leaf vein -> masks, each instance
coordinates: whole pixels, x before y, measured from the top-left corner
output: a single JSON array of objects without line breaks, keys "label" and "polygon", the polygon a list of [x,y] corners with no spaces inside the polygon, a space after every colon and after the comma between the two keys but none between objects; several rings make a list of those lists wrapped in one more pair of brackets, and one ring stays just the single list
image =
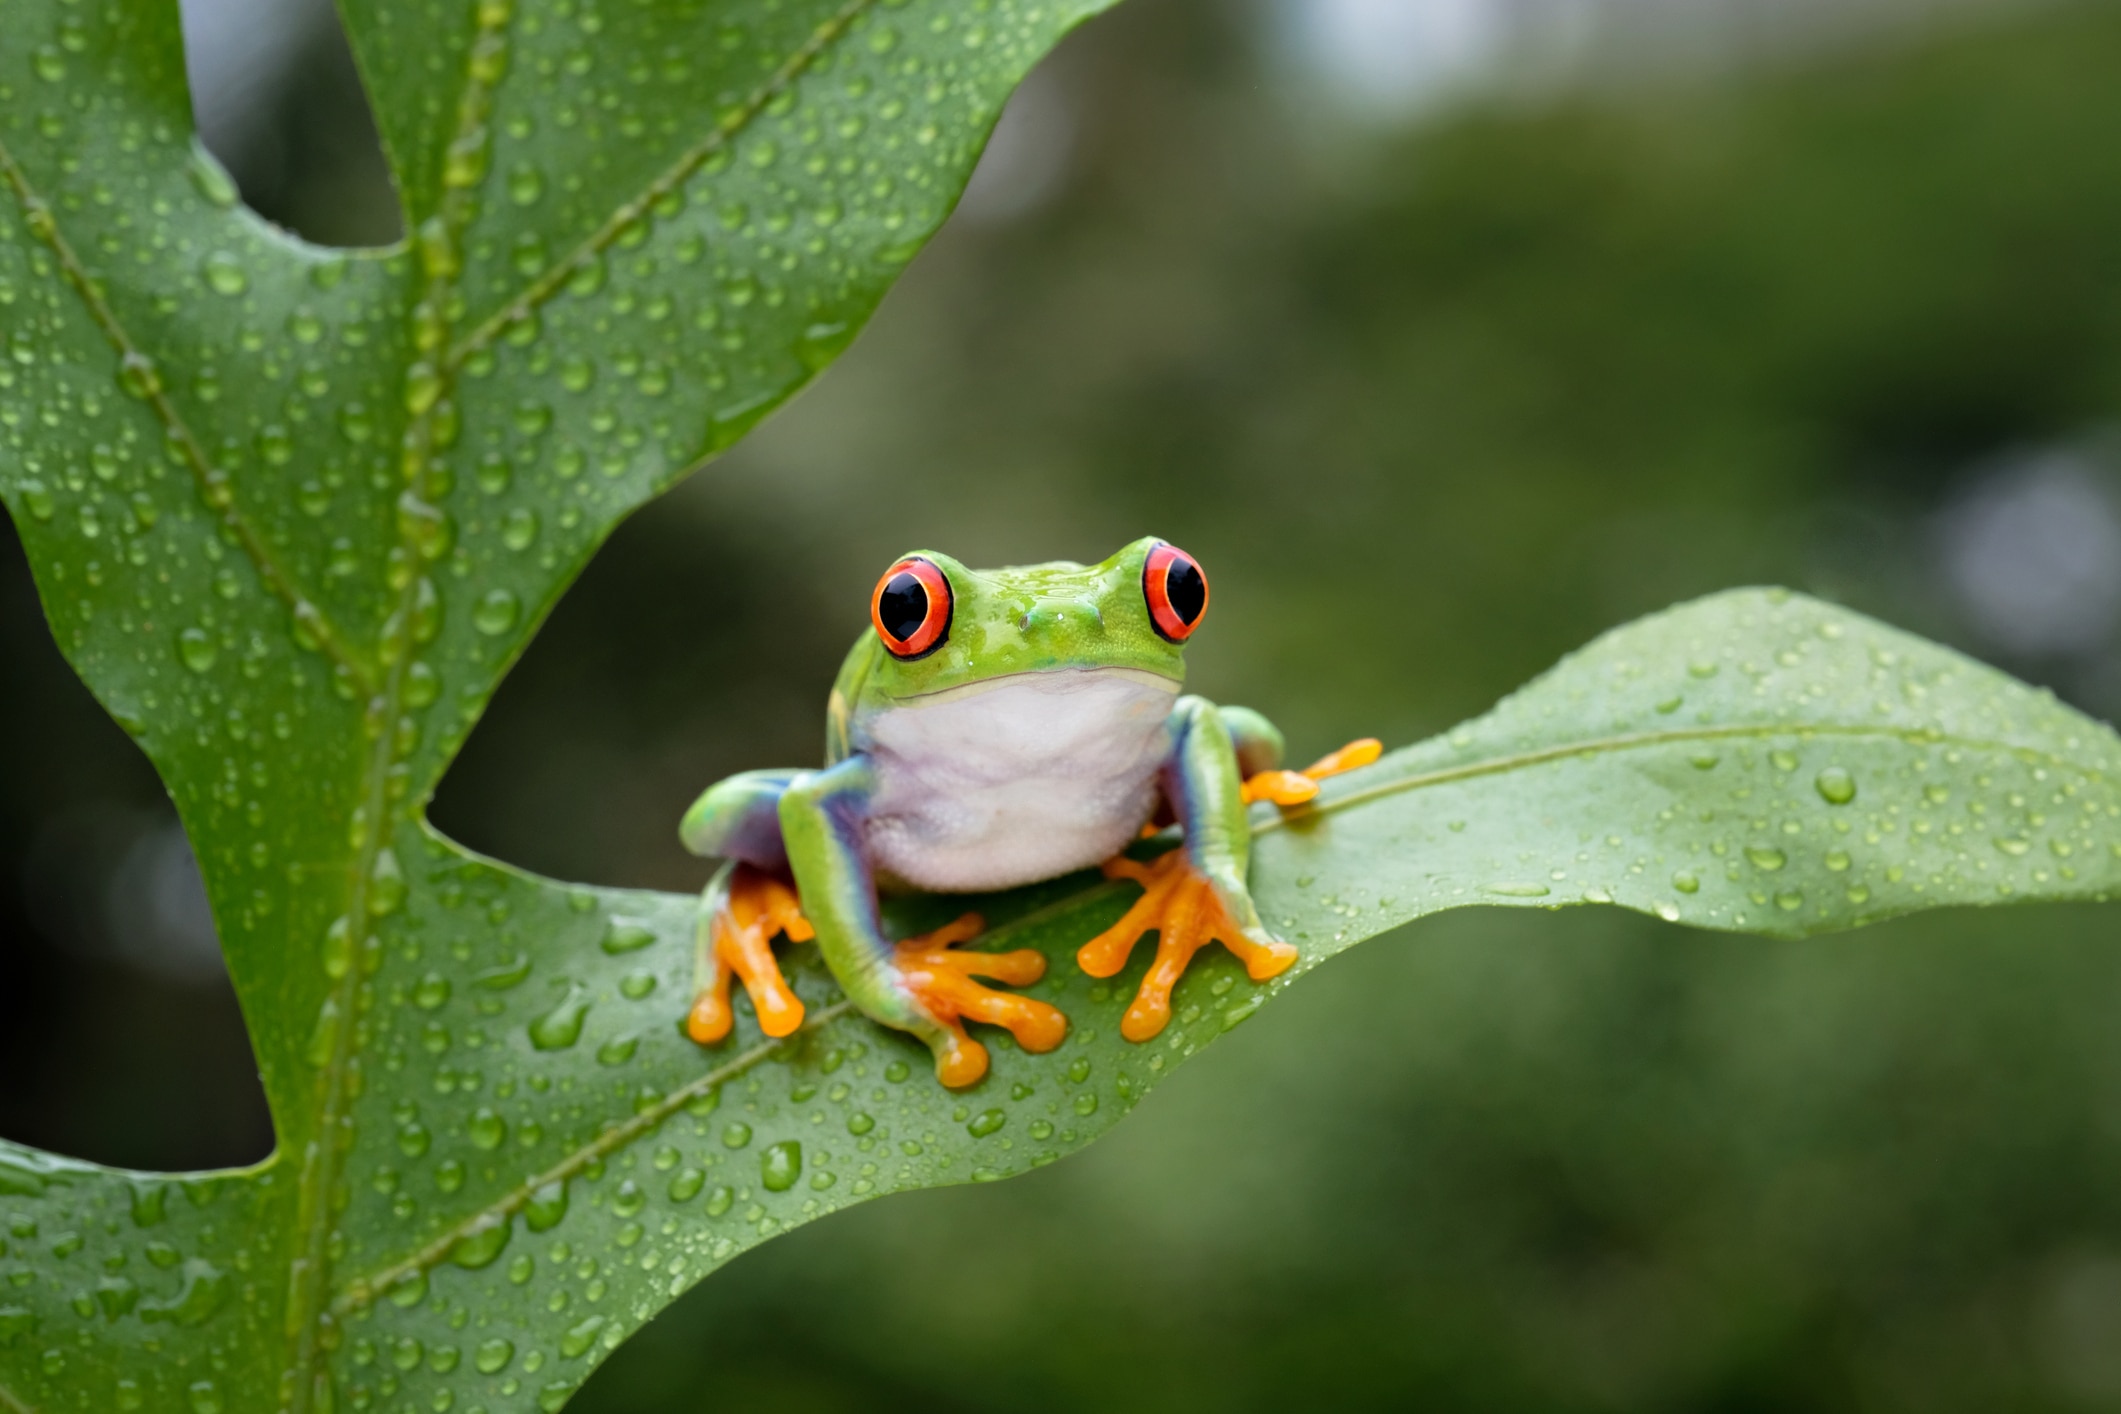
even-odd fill
[{"label": "leaf vein", "polygon": [[1257,820],[1252,827],[1254,837],[1312,817],[1332,813],[1387,796],[1533,766],[1588,753],[1610,753],[1688,742],[1781,736],[1816,735],[1889,738],[1925,745],[1948,744],[1971,750],[2037,755],[2055,767],[2102,778],[2105,773],[2066,757],[2018,743],[1952,736],[1928,728],[1778,723],[1638,733],[1589,739],[1467,763],[1351,789],[1321,799],[1311,806]]},{"label": "leaf vein", "polygon": [[[150,382],[145,399],[181,452],[202,497],[235,536],[270,592],[283,601],[298,623],[334,662],[346,670],[363,691],[374,691],[374,671],[315,604],[303,595],[289,572],[279,564],[260,535],[233,502],[233,489],[226,474],[214,469],[200,442],[161,386]],[[147,370],[154,365],[131,337],[58,226],[56,216],[4,143],[0,143],[0,166],[30,226],[53,252],[66,282],[83,303],[93,322],[119,355],[123,366]]]},{"label": "leaf vein", "polygon": [[445,361],[451,369],[554,298],[573,276],[647,215],[653,204],[688,180],[706,161],[741,135],[777,96],[798,80],[831,46],[840,40],[860,15],[873,6],[876,0],[851,0],[819,26],[748,99],[716,125],[632,200],[622,205],[564,259],[546,269],[451,348]]},{"label": "leaf vein", "polygon": [[815,1012],[797,1031],[785,1037],[762,1042],[702,1076],[674,1090],[624,1123],[612,1126],[550,1168],[530,1178],[499,1200],[464,1218],[403,1259],[349,1283],[332,1308],[340,1317],[371,1304],[377,1296],[408,1276],[436,1268],[463,1238],[494,1222],[512,1219],[541,1187],[571,1179],[591,1163],[611,1155],[654,1130],[679,1109],[733,1079],[809,1033],[854,1010],[852,1002],[844,1000]]}]

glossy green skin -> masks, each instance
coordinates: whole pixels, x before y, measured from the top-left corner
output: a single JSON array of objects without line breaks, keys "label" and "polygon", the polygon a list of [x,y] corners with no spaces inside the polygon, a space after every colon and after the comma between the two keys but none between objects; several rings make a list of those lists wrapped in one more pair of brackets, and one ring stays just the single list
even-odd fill
[{"label": "glossy green skin", "polygon": [[[828,702],[825,770],[746,772],[710,787],[687,812],[679,832],[690,850],[791,874],[826,961],[849,996],[874,1020],[919,1036],[942,1054],[943,1033],[899,982],[876,902],[880,874],[864,836],[879,785],[878,764],[865,746],[892,714],[921,710],[920,702],[975,693],[1018,675],[1081,669],[1121,670],[1134,681],[1167,683],[1174,695],[1154,771],[1158,798],[1181,827],[1191,865],[1210,881],[1233,917],[1260,942],[1271,942],[1246,889],[1250,833],[1241,793],[1242,777],[1280,764],[1282,736],[1259,714],[1174,694],[1184,675],[1183,649],[1155,631],[1142,588],[1145,561],[1160,541],[1144,537],[1094,567],[1065,562],[975,572],[940,552],[915,552],[941,569],[953,588],[952,618],[945,641],[927,656],[905,662],[888,653],[872,628],[856,642],[839,671]],[[726,898],[731,868],[725,865],[702,893],[698,946],[709,947],[709,922]],[[1152,816],[1140,809],[1111,823],[1120,839],[1130,837]]]}]

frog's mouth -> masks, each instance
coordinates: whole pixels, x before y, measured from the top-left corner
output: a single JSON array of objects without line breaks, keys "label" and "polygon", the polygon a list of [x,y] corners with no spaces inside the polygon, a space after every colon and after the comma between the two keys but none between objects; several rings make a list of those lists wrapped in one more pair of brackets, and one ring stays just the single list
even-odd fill
[{"label": "frog's mouth", "polygon": [[934,691],[893,697],[893,702],[900,706],[926,708],[982,696],[997,691],[1029,692],[1044,696],[1063,696],[1080,692],[1104,690],[1122,682],[1175,697],[1181,688],[1180,680],[1152,670],[1118,665],[1072,666],[1020,671]]}]

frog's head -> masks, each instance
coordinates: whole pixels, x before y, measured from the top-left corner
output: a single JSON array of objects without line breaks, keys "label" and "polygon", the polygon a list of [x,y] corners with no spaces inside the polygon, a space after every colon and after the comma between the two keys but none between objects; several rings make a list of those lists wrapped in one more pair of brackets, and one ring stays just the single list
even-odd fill
[{"label": "frog's head", "polygon": [[1209,593],[1205,576],[1190,555],[1152,536],[1136,541],[1096,566],[1064,562],[973,571],[947,555],[923,550],[901,557],[881,577],[871,597],[872,632],[880,647],[866,693],[899,701],[963,689],[1012,675],[1060,669],[1121,669],[1179,683],[1184,675],[1183,644],[1204,617]]}]

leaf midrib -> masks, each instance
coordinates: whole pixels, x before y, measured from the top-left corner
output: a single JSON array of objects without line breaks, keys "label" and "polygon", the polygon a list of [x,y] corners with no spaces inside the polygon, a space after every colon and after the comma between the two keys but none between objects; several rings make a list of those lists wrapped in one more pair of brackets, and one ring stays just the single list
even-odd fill
[{"label": "leaf midrib", "polygon": [[1816,724],[1759,723],[1725,727],[1681,729],[1593,738],[1457,765],[1324,795],[1307,807],[1256,820],[1251,829],[1255,836],[1391,795],[1526,768],[1581,755],[1614,753],[1666,745],[1718,740],[1819,736],[1883,738],[1927,746],[1949,745],[1968,750],[2035,756],[2050,766],[2086,776],[2104,778],[2105,773],[2095,767],[2021,743],[1958,736],[1925,728],[1900,728],[1863,724]]}]

